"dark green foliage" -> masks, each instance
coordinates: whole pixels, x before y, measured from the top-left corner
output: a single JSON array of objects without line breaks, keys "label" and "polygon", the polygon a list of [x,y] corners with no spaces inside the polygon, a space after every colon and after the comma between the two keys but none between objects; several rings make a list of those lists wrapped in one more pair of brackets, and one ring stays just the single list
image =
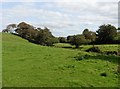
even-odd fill
[{"label": "dark green foliage", "polygon": [[87,29],[86,28],[83,32],[83,34],[85,37],[87,45],[88,43],[92,43],[94,46],[94,41],[95,41],[97,37],[95,32],[90,31]]},{"label": "dark green foliage", "polygon": [[24,22],[21,22],[21,23],[17,25],[17,29],[15,30],[18,35],[26,39],[31,39],[34,34],[35,36],[35,31],[34,27]]},{"label": "dark green foliage", "polygon": [[52,46],[53,44],[59,42],[57,38],[55,38],[47,27],[43,28],[45,29],[38,28],[36,29],[32,26],[24,22],[23,22],[19,24],[18,23],[18,28],[15,30],[18,35],[30,41],[31,42],[36,43],[42,45]]},{"label": "dark green foliage", "polygon": [[93,41],[96,39],[96,33],[88,30],[89,29],[85,29],[83,32],[83,34],[85,37],[85,38],[90,40]]},{"label": "dark green foliage", "polygon": [[113,43],[114,39],[114,38],[117,34],[117,30],[116,27],[109,24],[107,25],[101,25],[98,30],[97,32],[96,30],[98,37],[97,42],[100,43],[105,43],[105,44],[109,43]]},{"label": "dark green foliage", "polygon": [[72,42],[74,39],[73,40],[74,36],[68,36],[67,39],[68,44],[69,43],[73,43]]},{"label": "dark green foliage", "polygon": [[36,43],[43,45],[51,46],[55,43],[58,43],[60,41],[52,35],[48,28],[43,29],[39,30],[36,37],[35,38]]},{"label": "dark green foliage", "polygon": [[118,52],[116,51],[105,51],[104,54],[109,55],[118,55]]},{"label": "dark green foliage", "polygon": [[76,46],[76,48],[79,48],[80,45],[85,44],[86,40],[84,36],[82,35],[75,35],[72,37],[71,38],[70,42],[71,44]]},{"label": "dark green foliage", "polygon": [[88,49],[87,48],[86,52],[95,52],[100,53],[101,52],[99,48],[97,47],[92,47]]},{"label": "dark green foliage", "polygon": [[116,43],[120,44],[120,31],[118,31],[117,34],[116,39],[114,40],[118,41]]},{"label": "dark green foliage", "polygon": [[66,43],[67,41],[68,40],[64,37],[60,37],[58,38],[60,43]]},{"label": "dark green foliage", "polygon": [[57,38],[53,37],[48,39],[47,39],[45,43],[46,43],[47,46],[53,46],[54,43],[58,43],[59,41]]},{"label": "dark green foliage", "polygon": [[24,38],[31,42],[42,45],[50,45],[48,46],[52,45],[57,42],[58,44],[58,42],[63,43],[70,43],[71,45],[75,45],[77,49],[80,45],[85,44],[93,44],[93,48],[94,46],[94,44],[113,44],[113,43],[115,44],[119,44],[120,42],[120,28],[119,26],[116,30],[116,27],[109,24],[105,25],[105,24],[100,26],[98,30],[97,29],[96,33],[92,31],[89,31],[89,29],[85,29],[82,34],[78,35],[68,36],[67,38],[63,37],[61,37],[55,38],[50,31],[51,30],[46,27],[44,29],[40,28],[36,28],[33,26],[24,22],[19,23],[18,25],[14,24],[10,24],[1,32],[11,33],[15,34],[15,33],[23,38]]}]

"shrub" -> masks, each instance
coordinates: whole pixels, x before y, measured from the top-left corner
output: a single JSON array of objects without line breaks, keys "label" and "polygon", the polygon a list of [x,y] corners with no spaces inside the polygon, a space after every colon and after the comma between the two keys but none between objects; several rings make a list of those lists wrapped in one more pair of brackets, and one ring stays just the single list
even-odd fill
[{"label": "shrub", "polygon": [[116,51],[105,51],[104,53],[107,55],[118,55],[118,52]]},{"label": "shrub", "polygon": [[53,46],[54,43],[58,43],[59,41],[57,38],[53,37],[48,39],[47,39],[45,43],[46,43],[47,46]]},{"label": "shrub", "polygon": [[86,39],[85,39],[84,35],[74,35],[71,39],[70,43],[71,45],[75,45],[77,49],[78,47],[79,49],[79,46],[86,43]]},{"label": "shrub", "polygon": [[95,52],[100,53],[101,52],[99,48],[97,47],[92,47],[88,49],[87,48],[86,52]]},{"label": "shrub", "polygon": [[58,38],[60,43],[66,43],[67,41],[68,40],[64,37],[60,37]]}]

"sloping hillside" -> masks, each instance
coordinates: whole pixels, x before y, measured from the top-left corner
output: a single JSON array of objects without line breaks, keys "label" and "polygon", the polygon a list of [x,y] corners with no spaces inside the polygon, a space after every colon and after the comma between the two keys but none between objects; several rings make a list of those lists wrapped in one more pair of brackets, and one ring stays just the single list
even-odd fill
[{"label": "sloping hillside", "polygon": [[[2,48],[3,54],[2,52],[3,76],[3,87],[42,87],[40,86],[48,87],[56,87],[60,86],[69,87],[96,87],[116,87],[118,83],[118,76],[116,71],[117,69],[117,57],[113,56],[108,57],[102,56],[101,57],[98,55],[94,53],[90,53],[82,52],[77,50],[73,50],[61,48],[47,47],[34,44],[30,43],[27,41],[19,37],[9,34],[3,33],[2,36]],[[85,54],[92,55],[88,58],[83,58],[83,60],[77,61],[76,58],[77,55],[81,56],[87,55]],[[106,59],[113,60],[115,61],[106,61]]]},{"label": "sloping hillside", "polygon": [[0,32],[0,88],[2,88],[2,34]]}]

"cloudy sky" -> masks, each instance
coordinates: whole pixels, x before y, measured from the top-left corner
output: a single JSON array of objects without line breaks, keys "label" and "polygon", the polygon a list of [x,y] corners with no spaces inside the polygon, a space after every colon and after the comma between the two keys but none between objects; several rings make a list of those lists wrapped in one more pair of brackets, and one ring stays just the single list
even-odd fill
[{"label": "cloudy sky", "polygon": [[100,25],[105,24],[111,24],[116,26],[117,28],[118,24],[118,1],[120,0],[73,0],[75,1],[71,0],[24,0],[24,3],[23,0],[2,0],[2,2],[0,6],[2,6],[0,12],[0,19],[2,26],[1,24],[0,29],[2,29],[6,27],[6,25],[13,23],[17,24],[24,21],[37,27],[49,27],[54,36],[66,36],[80,33],[86,28],[87,28],[93,31],[96,31]]}]

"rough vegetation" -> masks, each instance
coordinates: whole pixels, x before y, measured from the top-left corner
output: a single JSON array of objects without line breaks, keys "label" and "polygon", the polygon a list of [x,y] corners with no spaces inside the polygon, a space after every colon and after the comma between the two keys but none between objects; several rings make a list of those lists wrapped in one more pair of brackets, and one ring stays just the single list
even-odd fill
[{"label": "rough vegetation", "polygon": [[100,47],[92,47],[88,49],[87,48],[86,52],[95,52],[100,53],[101,52],[99,48]]}]

